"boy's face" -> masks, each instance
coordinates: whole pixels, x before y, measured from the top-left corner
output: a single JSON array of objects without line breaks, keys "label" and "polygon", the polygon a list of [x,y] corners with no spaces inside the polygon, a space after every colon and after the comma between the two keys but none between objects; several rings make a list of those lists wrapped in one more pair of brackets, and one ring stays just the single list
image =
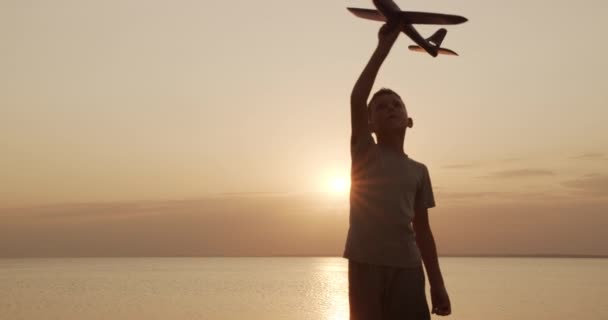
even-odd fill
[{"label": "boy's face", "polygon": [[391,132],[401,130],[405,130],[406,127],[412,127],[412,121],[408,117],[404,103],[399,97],[392,93],[388,93],[377,96],[370,104],[370,119],[372,130],[377,133],[380,132]]}]

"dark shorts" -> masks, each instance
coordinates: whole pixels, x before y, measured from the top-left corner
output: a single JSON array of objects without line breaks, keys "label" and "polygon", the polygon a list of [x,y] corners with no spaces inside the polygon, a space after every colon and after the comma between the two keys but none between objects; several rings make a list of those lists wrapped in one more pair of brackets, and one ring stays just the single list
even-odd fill
[{"label": "dark shorts", "polygon": [[430,320],[430,314],[425,294],[425,276],[422,266],[415,268],[404,268],[367,264],[357,262],[349,259],[349,292],[350,320]]}]

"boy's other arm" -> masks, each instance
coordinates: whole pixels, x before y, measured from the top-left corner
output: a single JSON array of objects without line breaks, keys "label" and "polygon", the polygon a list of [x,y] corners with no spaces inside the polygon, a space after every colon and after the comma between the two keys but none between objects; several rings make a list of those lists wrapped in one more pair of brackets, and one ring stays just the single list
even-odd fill
[{"label": "boy's other arm", "polygon": [[439,315],[449,315],[451,312],[451,306],[439,265],[435,241],[431,229],[428,214],[428,209],[424,208],[420,208],[415,210],[415,217],[413,223],[417,244],[420,250],[429,281],[431,290],[432,312]]},{"label": "boy's other arm", "polygon": [[381,28],[378,34],[379,41],[377,46],[369,61],[356,82],[351,94],[351,117],[352,133],[353,137],[369,134],[371,133],[368,123],[367,102],[378,72],[382,64],[388,55],[401,29],[401,24],[397,25],[384,24]]}]

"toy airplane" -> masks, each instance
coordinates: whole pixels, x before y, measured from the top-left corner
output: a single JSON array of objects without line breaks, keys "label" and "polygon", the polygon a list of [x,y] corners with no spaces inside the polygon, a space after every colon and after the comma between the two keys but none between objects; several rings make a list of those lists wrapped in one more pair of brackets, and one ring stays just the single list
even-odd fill
[{"label": "toy airplane", "polygon": [[391,0],[373,0],[374,4],[378,10],[355,8],[346,8],[357,17],[378,21],[385,21],[389,23],[402,19],[404,23],[402,31],[418,45],[410,45],[409,50],[420,52],[426,52],[435,58],[438,54],[455,55],[459,54],[449,49],[441,47],[441,43],[447,33],[447,29],[441,28],[430,37],[425,40],[412,25],[416,24],[450,25],[463,23],[469,20],[461,16],[421,12],[415,12],[401,11],[399,7]]}]

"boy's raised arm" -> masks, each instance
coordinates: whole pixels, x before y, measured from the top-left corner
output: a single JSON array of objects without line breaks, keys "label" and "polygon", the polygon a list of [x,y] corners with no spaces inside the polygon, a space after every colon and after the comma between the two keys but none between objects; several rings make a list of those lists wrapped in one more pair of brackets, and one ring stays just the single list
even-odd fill
[{"label": "boy's raised arm", "polygon": [[371,133],[368,123],[367,102],[378,72],[381,66],[391,49],[401,29],[401,23],[392,25],[386,24],[382,26],[378,34],[379,41],[377,46],[366,66],[359,77],[355,85],[351,94],[351,114],[352,136],[359,136]]}]

